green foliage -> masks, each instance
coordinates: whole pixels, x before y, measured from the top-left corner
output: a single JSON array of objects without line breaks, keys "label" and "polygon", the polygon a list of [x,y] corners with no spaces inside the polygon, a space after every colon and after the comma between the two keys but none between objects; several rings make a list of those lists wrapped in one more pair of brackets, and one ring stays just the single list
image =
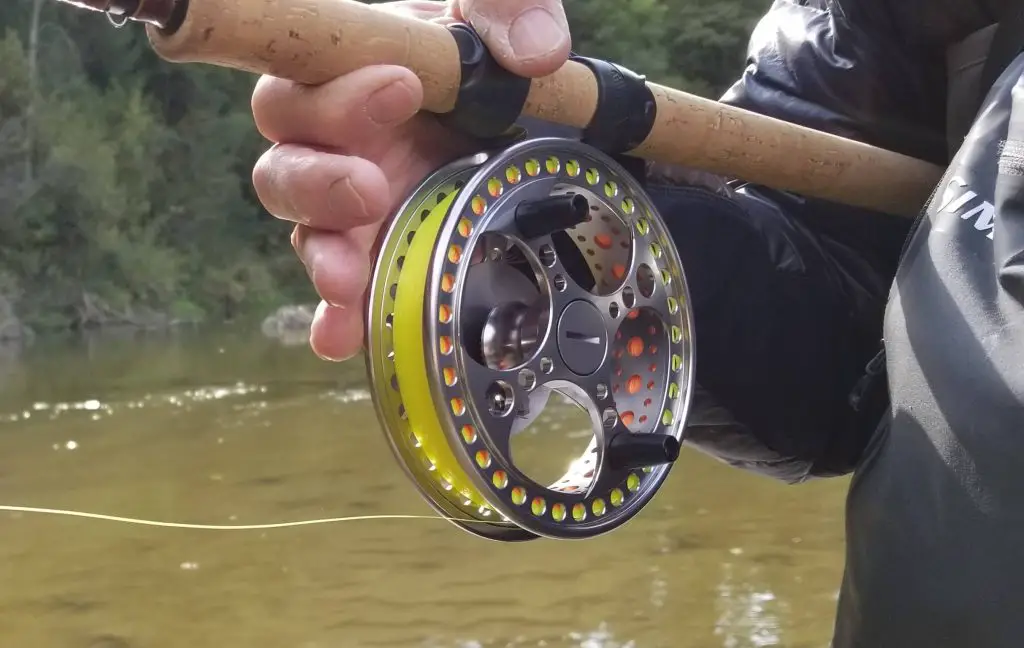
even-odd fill
[{"label": "green foliage", "polygon": [[716,2],[699,0],[563,0],[573,35],[573,48],[579,53],[615,61],[647,76],[652,81],[704,96],[716,97],[737,79],[743,67],[746,45],[755,23],[771,4],[771,0],[720,0]]},{"label": "green foliage", "polygon": [[[15,301],[21,317],[36,328],[82,326],[113,321],[157,324],[167,318],[221,320],[270,309],[284,301],[310,301],[314,296],[288,242],[288,226],[266,215],[251,189],[251,167],[266,145],[253,126],[248,104],[254,79],[248,74],[203,66],[172,65],[158,60],[148,47],[141,28],[112,29],[104,17],[44,0],[38,37],[39,52],[28,52],[33,0],[7,0],[0,4],[0,229],[0,295]],[[766,9],[767,0],[565,0],[577,51],[621,62],[653,80],[710,96],[721,92],[741,71],[745,43],[754,19]]]}]

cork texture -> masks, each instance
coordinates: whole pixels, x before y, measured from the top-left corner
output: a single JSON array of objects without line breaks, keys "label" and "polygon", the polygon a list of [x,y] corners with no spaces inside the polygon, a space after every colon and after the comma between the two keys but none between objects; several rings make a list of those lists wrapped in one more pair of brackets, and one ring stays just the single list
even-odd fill
[{"label": "cork texture", "polygon": [[404,66],[416,73],[423,83],[425,108],[433,112],[447,112],[453,108],[460,80],[460,70],[456,42],[446,28],[440,25],[384,11],[350,0],[191,0],[184,23],[171,35],[151,27],[147,29],[152,48],[165,60],[182,63],[199,62],[284,78],[307,84],[318,84],[372,64],[392,64]]},{"label": "cork texture", "polygon": [[652,161],[691,167],[805,195],[908,217],[916,216],[941,178],[942,170],[937,166],[896,153],[650,83],[656,98],[658,109],[657,121],[649,137],[632,153]]},{"label": "cork texture", "polygon": [[[449,112],[454,106],[461,75],[456,41],[444,26],[384,10],[352,0],[192,0],[183,26],[169,35],[151,26],[147,30],[155,51],[168,61],[208,63],[315,85],[372,64],[394,64],[410,68],[424,83],[424,109],[437,113]],[[942,175],[939,168],[912,158],[733,107],[651,83],[659,109],[652,133],[632,154],[654,162],[689,167],[815,197],[910,217],[915,216]],[[551,76],[533,80],[524,111],[527,115],[582,129],[589,122],[597,105],[598,89],[591,71],[580,63],[569,62]]]},{"label": "cork texture", "polygon": [[596,80],[592,72],[585,65],[569,61],[552,75],[533,80],[524,109],[525,114],[558,124],[579,128],[585,127],[591,119],[597,106],[598,92]]}]

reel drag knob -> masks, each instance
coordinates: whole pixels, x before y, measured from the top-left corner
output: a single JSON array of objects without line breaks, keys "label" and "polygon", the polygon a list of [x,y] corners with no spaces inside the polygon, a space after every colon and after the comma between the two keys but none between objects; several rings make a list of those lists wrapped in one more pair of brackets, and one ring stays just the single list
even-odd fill
[{"label": "reel drag knob", "polygon": [[[504,151],[458,161],[429,177],[402,207],[383,236],[371,286],[367,312],[367,365],[379,418],[396,457],[429,503],[455,524],[482,537],[506,541],[537,538],[584,538],[606,533],[634,517],[658,491],[679,453],[691,400],[693,377],[692,318],[683,268],[665,226],[639,184],[607,155],[573,140],[546,138],[521,142]],[[587,413],[593,439],[583,455],[567,459],[568,471],[551,483],[534,480],[516,460],[510,441],[528,425],[541,425],[541,411],[558,406],[550,393],[559,392]]]}]

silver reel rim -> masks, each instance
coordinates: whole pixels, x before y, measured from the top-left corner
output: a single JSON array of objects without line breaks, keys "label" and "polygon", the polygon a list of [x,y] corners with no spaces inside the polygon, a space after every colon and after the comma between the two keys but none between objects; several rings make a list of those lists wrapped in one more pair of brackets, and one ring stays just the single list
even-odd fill
[{"label": "silver reel rim", "polygon": [[[437,353],[439,341],[445,335],[457,341],[461,310],[459,301],[470,263],[453,263],[448,254],[452,244],[461,246],[465,258],[472,253],[504,203],[522,195],[525,188],[537,182],[574,185],[582,189],[603,185],[606,174],[618,189],[606,199],[618,201],[619,209],[606,205],[628,220],[633,248],[624,286],[631,286],[635,297],[638,293],[636,276],[640,259],[669,273],[671,280],[650,296],[635,301],[650,307],[659,295],[675,299],[674,308],[654,309],[682,332],[681,339],[671,344],[678,361],[670,369],[666,382],[676,385],[677,393],[669,399],[667,422],[654,427],[683,443],[694,387],[693,315],[681,260],[662,219],[641,186],[621,166],[605,154],[577,141],[558,138],[541,138],[521,142],[488,159],[476,169],[451,206],[432,255],[424,320],[428,341],[425,345],[433,401],[438,405],[462,398],[466,409],[456,414],[451,407],[438,407],[439,418],[450,445],[465,451],[453,453],[474,486],[503,517],[533,535],[554,538],[584,538],[603,534],[631,520],[653,498],[671,471],[672,463],[638,471],[628,471],[622,482],[604,479],[606,436],[598,432],[597,466],[590,489],[586,494],[558,493],[518,472],[504,445],[495,441],[484,422],[492,420],[489,413],[480,411],[479,398],[469,398],[461,385],[447,385],[441,377],[444,369],[454,366],[459,377],[482,375],[475,360],[466,356],[464,344],[454,343],[452,358]],[[548,169],[506,185],[507,191],[489,201],[490,206],[481,216],[473,213],[473,201],[481,196],[489,180],[503,177],[503,171],[511,164],[523,169],[531,159],[542,164],[553,155],[562,163],[556,173],[545,173]],[[469,421],[478,428],[477,441],[468,445],[459,429]],[[457,290],[450,295],[441,290],[441,276],[454,273]],[[624,293],[622,285],[611,294],[590,300],[605,307]],[[443,303],[455,314],[449,323],[440,323],[435,315]],[[464,219],[476,216],[476,225],[467,237],[457,230]],[[499,487],[495,477],[495,461],[508,476],[508,483]],[[526,500],[518,501],[514,484],[527,488]],[[572,177],[564,169],[574,159],[580,166]],[[587,182],[586,169],[598,170],[599,180]],[[609,432],[622,431],[623,423],[619,417]],[[633,204],[629,214],[621,214],[626,198]],[[612,502],[613,490],[625,496],[618,504]],[[639,474],[639,485],[634,489],[626,482]],[[481,461],[479,451],[474,445],[485,451],[491,460]],[[583,520],[575,519],[579,504],[584,507]],[[554,504],[566,506],[557,520]],[[646,232],[637,231],[639,222],[646,221]],[[638,254],[641,243],[647,246],[647,253]],[[536,497],[543,497],[543,505],[538,507]]]}]

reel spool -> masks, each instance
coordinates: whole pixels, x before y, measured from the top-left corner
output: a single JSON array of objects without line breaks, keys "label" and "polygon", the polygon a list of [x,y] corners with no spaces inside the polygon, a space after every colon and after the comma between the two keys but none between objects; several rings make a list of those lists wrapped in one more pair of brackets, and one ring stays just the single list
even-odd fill
[{"label": "reel spool", "polygon": [[[657,492],[677,457],[691,401],[694,366],[691,312],[683,267],[664,223],[636,180],[606,154],[572,139],[530,139],[493,154],[483,153],[454,162],[429,176],[393,217],[383,237],[368,296],[366,361],[378,418],[399,462],[432,507],[462,528],[484,538],[515,542],[537,538],[587,538],[608,532],[635,516]],[[545,408],[553,390],[572,400],[587,412],[595,435],[589,447],[554,484],[537,483],[517,467],[510,440]]]}]

